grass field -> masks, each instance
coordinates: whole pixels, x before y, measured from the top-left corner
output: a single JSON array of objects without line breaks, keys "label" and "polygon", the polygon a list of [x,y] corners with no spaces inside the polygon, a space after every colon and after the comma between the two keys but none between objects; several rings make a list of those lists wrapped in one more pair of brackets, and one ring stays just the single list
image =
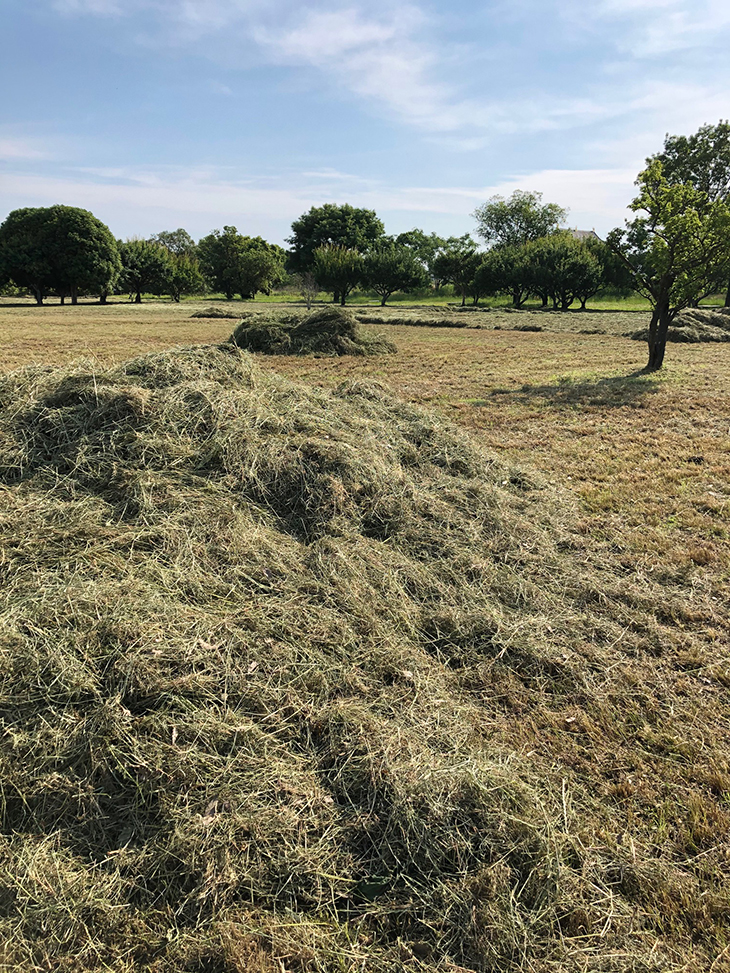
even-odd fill
[{"label": "grass field", "polygon": [[[487,665],[444,668],[438,678],[406,660],[383,690],[393,713],[403,711],[405,749],[416,745],[418,707],[430,712],[429,734],[460,734],[450,707],[480,740],[508,768],[513,760],[528,787],[545,788],[545,809],[560,864],[553,879],[574,889],[554,914],[539,951],[492,955],[481,939],[461,965],[437,952],[437,931],[424,918],[416,935],[404,918],[388,947],[400,951],[367,965],[370,946],[398,911],[367,912],[365,926],[343,926],[321,947],[294,945],[282,928],[243,939],[236,954],[234,924],[221,934],[215,956],[148,965],[149,970],[239,971],[247,949],[252,970],[437,970],[608,971],[722,971],[730,969],[730,353],[729,345],[669,345],[664,372],[643,376],[646,346],[620,336],[643,325],[643,311],[570,313],[450,312],[411,307],[382,313],[367,309],[368,332],[386,331],[399,353],[375,358],[256,358],[261,372],[335,390],[344,381],[375,380],[416,406],[424,406],[468,431],[509,469],[515,464],[544,484],[531,526],[514,520],[509,546],[500,554],[517,578],[515,604],[535,586],[550,594],[542,609],[513,622],[509,644]],[[56,365],[91,356],[99,368],[175,345],[215,343],[229,336],[235,321],[190,319],[199,303],[34,308],[0,302],[0,367],[4,372],[34,363]],[[554,538],[555,580],[542,576],[540,531]],[[0,569],[23,547],[8,516]],[[342,705],[365,705],[353,674]],[[298,807],[301,791],[278,781],[290,806]],[[414,322],[449,318],[467,327],[428,327]],[[306,403],[291,394],[293,428]],[[325,895],[315,922],[331,922]],[[500,883],[499,860],[483,882]],[[354,592],[362,581],[354,570],[348,582]],[[112,549],[99,555],[102,566],[114,557]],[[433,693],[443,694],[441,717]],[[526,323],[542,331],[512,330]],[[524,885],[512,890],[521,903]]]}]

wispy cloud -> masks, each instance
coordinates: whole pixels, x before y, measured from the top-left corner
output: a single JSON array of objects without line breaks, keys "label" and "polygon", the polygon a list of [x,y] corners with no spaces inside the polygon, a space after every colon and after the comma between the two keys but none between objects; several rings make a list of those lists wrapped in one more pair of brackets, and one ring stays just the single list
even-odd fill
[{"label": "wispy cloud", "polygon": [[293,220],[314,205],[329,201],[344,202],[375,209],[393,232],[418,223],[429,228],[436,219],[448,232],[461,233],[474,229],[471,214],[476,206],[494,194],[508,195],[516,189],[539,191],[570,210],[570,224],[603,232],[619,222],[633,191],[634,170],[541,170],[488,185],[466,186],[435,185],[395,187],[339,172],[296,173],[288,171],[259,180],[224,169],[193,167],[123,167],[119,168],[78,170],[59,176],[22,173],[10,174],[4,179],[0,205],[10,209],[30,199],[38,206],[60,201],[93,209],[118,235],[153,233],[169,225],[185,225],[198,236],[223,223],[233,223],[252,233],[283,241]]},{"label": "wispy cloud", "polygon": [[[51,0],[56,9],[68,15],[115,15],[128,24],[137,40],[149,46],[181,48],[218,61],[232,73],[263,61],[291,70],[298,69],[319,80],[319,90],[329,101],[358,100],[372,116],[387,118],[463,153],[476,153],[507,135],[514,144],[543,133],[593,132],[584,142],[589,147],[636,137],[637,158],[652,152],[651,138],[661,138],[667,130],[683,131],[728,114],[726,94],[730,73],[716,49],[730,26],[730,4],[725,0],[597,0],[588,6],[581,0],[493,0],[489,6],[490,28],[511,19],[511,35],[520,36],[520,29],[548,28],[556,33],[545,42],[555,43],[563,26],[568,31],[563,40],[579,52],[582,38],[596,50],[595,61],[573,69],[570,55],[530,86],[503,80],[516,49],[495,48],[472,77],[456,52],[477,47],[463,40],[469,25],[466,11],[454,10],[452,20],[459,28],[451,38],[417,0],[306,0],[302,5],[290,0]],[[222,96],[237,89],[220,80],[207,83],[208,90]],[[692,55],[691,71],[679,72],[676,62]],[[602,163],[598,153],[582,157],[589,165]],[[526,79],[530,77],[529,56],[523,52]],[[601,125],[607,129],[605,138],[595,136]]]},{"label": "wispy cloud", "polygon": [[564,0],[564,11],[599,30],[608,22],[623,24],[624,29],[615,32],[615,48],[639,59],[652,58],[679,51],[716,45],[721,34],[730,24],[730,8],[725,0],[597,0],[588,8],[576,0]]},{"label": "wispy cloud", "polygon": [[341,87],[380,105],[411,124],[446,130],[454,129],[460,122],[448,115],[457,98],[452,86],[438,79],[438,59],[436,51],[417,35],[427,21],[420,9],[410,4],[396,5],[380,16],[357,6],[328,10],[310,9],[299,15],[284,30],[258,26],[253,32],[254,38],[271,59],[280,64],[312,66],[330,76]]},{"label": "wispy cloud", "polygon": [[38,142],[28,139],[8,137],[0,137],[0,161],[33,160],[40,160],[49,158],[49,153],[45,148],[41,148]]}]

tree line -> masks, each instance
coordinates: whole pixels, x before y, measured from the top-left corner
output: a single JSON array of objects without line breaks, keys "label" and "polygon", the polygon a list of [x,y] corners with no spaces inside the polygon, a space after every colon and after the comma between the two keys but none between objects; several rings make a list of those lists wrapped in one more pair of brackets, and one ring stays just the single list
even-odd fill
[{"label": "tree line", "polygon": [[288,251],[259,237],[244,236],[233,225],[212,232],[196,243],[184,229],[161,232],[149,239],[116,240],[107,226],[86,210],[67,206],[15,209],[0,226],[0,288],[9,284],[28,290],[40,305],[49,294],[76,303],[80,294],[98,294],[103,304],[111,293],[127,293],[138,303],[145,292],[173,298],[213,291],[249,299],[287,283],[299,288],[309,305],[319,291],[331,292],[333,300],[344,304],[355,287],[365,287],[378,294],[383,305],[396,292],[413,292],[450,283],[464,304],[489,296],[508,295],[514,308],[521,308],[529,298],[538,298],[543,306],[566,310],[578,302],[581,307],[602,289],[645,294],[651,306],[648,370],[662,366],[668,328],[678,311],[720,290],[727,291],[726,307],[730,299],[730,123],[721,121],[690,136],[667,136],[662,151],[649,158],[635,181],[639,191],[629,207],[635,215],[601,241],[595,234],[579,238],[564,228],[567,212],[555,203],[543,203],[541,194],[516,190],[508,199],[495,196],[474,211],[478,242],[470,235],[445,238],[416,229],[391,237],[374,210],[331,204],[313,208],[293,222]]},{"label": "tree line", "polygon": [[343,204],[314,207],[293,223],[290,252],[259,237],[244,236],[232,225],[213,231],[196,243],[184,229],[160,232],[149,239],[115,240],[109,229],[89,211],[62,205],[14,210],[0,227],[0,280],[28,290],[40,305],[49,295],[76,303],[79,295],[98,294],[103,304],[111,293],[126,293],[139,304],[143,294],[168,295],[177,302],[184,296],[212,292],[248,298],[286,284],[299,288],[305,296],[328,290],[342,305],[357,286],[377,293],[384,305],[395,292],[413,293],[450,284],[463,301],[509,293],[515,307],[522,307],[529,296],[539,296],[546,305],[567,309],[578,299],[582,305],[603,287],[623,287],[626,275],[599,239],[577,240],[560,226],[566,212],[554,204],[542,204],[540,193],[516,192],[506,201],[496,196],[477,211],[478,233],[490,249],[484,252],[470,235],[445,238],[416,229],[390,237],[374,211]]}]

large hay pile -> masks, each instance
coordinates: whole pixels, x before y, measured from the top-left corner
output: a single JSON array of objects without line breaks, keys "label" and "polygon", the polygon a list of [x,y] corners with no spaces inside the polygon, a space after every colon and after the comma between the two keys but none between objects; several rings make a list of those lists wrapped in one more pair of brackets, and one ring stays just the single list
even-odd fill
[{"label": "large hay pile", "polygon": [[535,719],[530,696],[555,700],[555,727],[590,733],[583,716],[565,718],[565,699],[589,695],[598,651],[638,653],[642,637],[619,618],[606,577],[587,583],[579,543],[545,490],[436,419],[369,385],[349,384],[330,392],[259,374],[249,357],[231,346],[152,354],[105,372],[86,366],[18,371],[0,381],[0,789],[0,963],[3,969],[172,973],[395,971],[679,970],[659,931],[680,891],[676,929],[697,882],[680,864],[651,857],[638,838],[618,847],[606,841],[604,812],[576,820],[575,806],[598,800],[546,751],[543,760],[506,744],[501,727]]},{"label": "large hay pile", "polygon": [[[677,343],[713,343],[730,341],[730,308],[688,308],[679,313],[667,332],[667,341]],[[648,328],[628,334],[636,340],[648,340]]]},{"label": "large hay pile", "polygon": [[395,345],[380,335],[371,336],[359,329],[357,320],[349,310],[336,306],[331,306],[316,310],[305,316],[290,312],[262,315],[241,322],[230,338],[233,343],[244,350],[269,354],[316,355],[323,356],[362,355],[374,355],[392,353],[396,351]]}]

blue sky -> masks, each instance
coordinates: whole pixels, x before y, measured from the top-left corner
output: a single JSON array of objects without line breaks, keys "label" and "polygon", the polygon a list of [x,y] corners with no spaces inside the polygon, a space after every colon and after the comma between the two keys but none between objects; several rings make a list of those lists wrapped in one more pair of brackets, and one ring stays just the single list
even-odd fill
[{"label": "blue sky", "polygon": [[225,223],[282,244],[294,219],[311,206],[330,201],[374,208],[393,233],[417,226],[444,234],[474,232],[473,209],[490,196],[528,188],[570,209],[569,225],[604,231],[622,222],[645,156],[660,149],[665,133],[686,134],[730,115],[730,3],[726,0],[511,0],[444,2],[314,0],[0,0],[0,85],[0,219],[17,206],[63,203],[89,208],[121,238],[185,226],[196,238]]}]

